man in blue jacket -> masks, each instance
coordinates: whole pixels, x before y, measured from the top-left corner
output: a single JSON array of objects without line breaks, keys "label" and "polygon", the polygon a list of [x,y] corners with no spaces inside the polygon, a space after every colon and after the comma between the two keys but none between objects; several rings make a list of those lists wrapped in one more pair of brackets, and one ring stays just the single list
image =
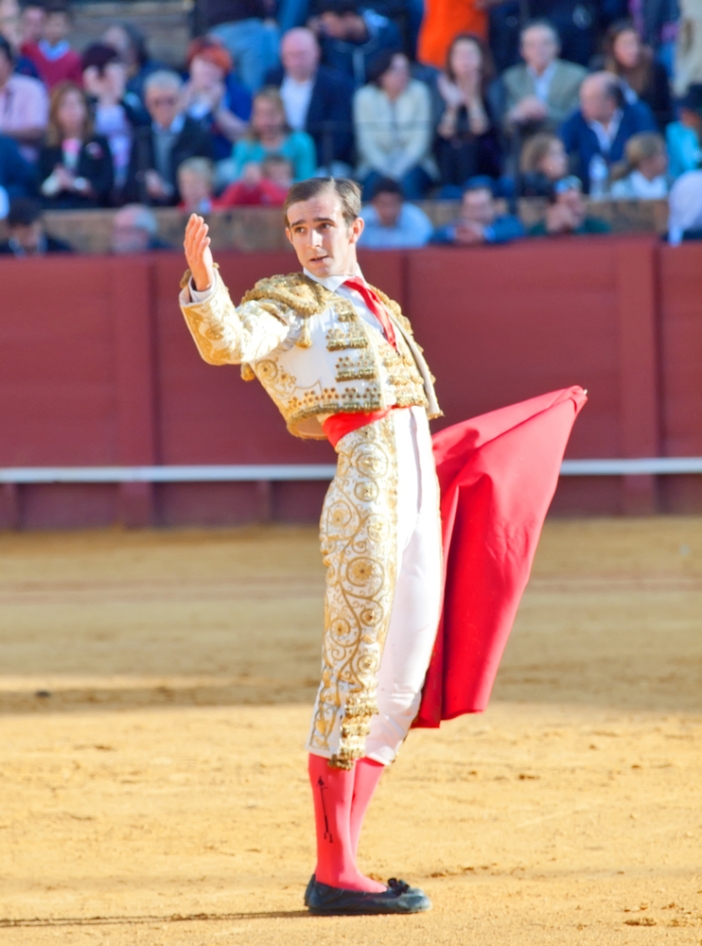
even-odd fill
[{"label": "man in blue jacket", "polygon": [[498,214],[494,198],[492,179],[485,176],[470,178],[464,189],[459,217],[452,223],[434,231],[430,241],[432,244],[469,246],[507,243],[525,236],[525,230],[521,222],[516,216],[509,214]]},{"label": "man in blue jacket", "polygon": [[602,71],[591,74],[583,81],[580,91],[580,108],[567,119],[561,129],[561,136],[566,150],[573,162],[573,169],[582,181],[586,192],[590,193],[593,169],[603,164],[607,166],[622,160],[627,141],[635,134],[646,131],[657,132],[656,122],[650,107],[641,101],[627,103],[617,78],[610,73]]},{"label": "man in blue jacket", "polygon": [[27,197],[33,194],[36,187],[35,172],[31,165],[23,158],[15,141],[8,136],[0,134],[0,220],[7,216],[11,199],[17,197]]}]

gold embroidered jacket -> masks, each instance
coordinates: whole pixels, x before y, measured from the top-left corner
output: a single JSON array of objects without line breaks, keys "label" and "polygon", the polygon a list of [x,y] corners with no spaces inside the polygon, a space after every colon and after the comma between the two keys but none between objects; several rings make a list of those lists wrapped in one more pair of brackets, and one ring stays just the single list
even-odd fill
[{"label": "gold embroidered jacket", "polygon": [[244,379],[258,378],[281,412],[291,433],[302,438],[326,439],[319,419],[338,412],[370,412],[393,406],[424,405],[432,418],[441,413],[435,396],[432,377],[407,320],[396,303],[376,289],[391,316],[396,331],[397,351],[359,316],[351,302],[299,273],[260,280],[236,308],[218,274],[213,294],[203,303],[191,302],[186,275],[179,303],[201,356],[210,364],[241,364]]}]

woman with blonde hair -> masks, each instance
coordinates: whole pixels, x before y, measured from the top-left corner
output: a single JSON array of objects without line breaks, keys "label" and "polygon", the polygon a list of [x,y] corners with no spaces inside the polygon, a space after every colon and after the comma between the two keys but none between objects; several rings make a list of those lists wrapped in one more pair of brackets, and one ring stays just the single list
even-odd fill
[{"label": "woman with blonde hair", "polygon": [[81,88],[69,81],[56,86],[51,92],[49,119],[45,142],[40,151],[38,162],[40,189],[46,207],[58,209],[77,209],[109,205],[114,179],[113,162],[108,141],[104,136],[94,134],[85,94]]},{"label": "woman with blonde hair", "polygon": [[553,184],[568,175],[568,160],[562,140],[554,134],[544,132],[535,134],[524,143],[520,157],[521,186],[520,191],[521,195],[527,197],[548,197],[551,193]]},{"label": "woman with blonde hair", "polygon": [[665,142],[662,136],[650,131],[632,136],[627,143],[625,151],[625,160],[612,168],[611,178],[613,182],[610,191],[610,196],[614,199],[641,199],[648,200],[665,198],[668,193],[668,181],[667,177],[668,161]]},{"label": "woman with blonde hair", "polygon": [[291,131],[286,120],[284,106],[278,89],[271,87],[265,87],[254,96],[250,126],[248,131],[235,145],[232,154],[233,173],[228,176],[231,181],[241,179],[247,166],[252,163],[260,165],[266,157],[275,154],[288,159],[292,163],[294,181],[300,181],[313,176],[316,169],[316,152],[313,139],[305,131]]}]

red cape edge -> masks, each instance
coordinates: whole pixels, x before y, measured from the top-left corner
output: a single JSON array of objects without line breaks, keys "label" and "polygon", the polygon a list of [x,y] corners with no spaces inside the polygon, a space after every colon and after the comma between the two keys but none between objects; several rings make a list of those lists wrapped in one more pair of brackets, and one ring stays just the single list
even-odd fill
[{"label": "red cape edge", "polygon": [[530,571],[545,517],[557,486],[561,464],[574,421],[587,400],[585,391],[577,385],[512,405],[444,429],[432,438],[440,489],[444,561],[443,607],[434,650],[424,685],[419,712],[412,726],[419,728],[438,728],[441,721],[485,710],[495,678]]}]

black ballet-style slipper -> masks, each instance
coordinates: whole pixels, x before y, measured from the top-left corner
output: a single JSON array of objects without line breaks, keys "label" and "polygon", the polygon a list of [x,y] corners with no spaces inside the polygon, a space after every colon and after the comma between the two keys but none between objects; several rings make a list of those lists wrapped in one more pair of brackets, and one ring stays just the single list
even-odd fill
[{"label": "black ballet-style slipper", "polygon": [[406,882],[393,878],[389,880],[387,890],[381,893],[375,893],[337,888],[318,882],[313,875],[305,894],[305,902],[311,913],[318,915],[354,915],[409,914],[431,910],[431,900],[418,888],[410,887]]}]

